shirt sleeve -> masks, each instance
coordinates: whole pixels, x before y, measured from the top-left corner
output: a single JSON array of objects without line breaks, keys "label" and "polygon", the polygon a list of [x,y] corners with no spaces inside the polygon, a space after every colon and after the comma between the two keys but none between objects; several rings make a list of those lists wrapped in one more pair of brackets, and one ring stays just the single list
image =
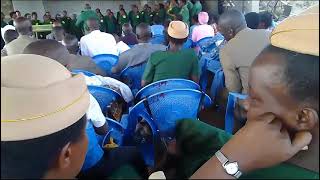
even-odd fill
[{"label": "shirt sleeve", "polygon": [[129,61],[128,59],[130,58],[129,54],[125,52],[126,53],[121,54],[119,57],[118,63],[112,68],[112,73],[119,73],[123,70],[124,70],[127,65]]},{"label": "shirt sleeve", "polygon": [[145,68],[144,75],[143,73],[143,77],[142,79],[148,83],[152,82],[154,78],[155,68],[155,66],[151,63],[152,59],[152,56],[151,56]]},{"label": "shirt sleeve", "polygon": [[98,128],[103,126],[106,122],[106,120],[98,103],[96,99],[90,94],[90,103],[89,108],[86,114],[88,119],[90,119],[94,127]]},{"label": "shirt sleeve", "polygon": [[197,41],[197,29],[195,26],[192,31],[192,36],[191,37],[192,41],[196,43]]},{"label": "shirt sleeve", "polygon": [[90,57],[88,50],[83,38],[81,38],[80,41],[80,45],[81,55],[84,56],[89,56]]},{"label": "shirt sleeve", "polygon": [[227,89],[232,92],[241,92],[242,87],[240,77],[238,71],[237,71],[235,66],[227,52],[226,52],[224,48],[222,48],[220,52],[220,60],[223,70],[225,78],[225,84]]}]

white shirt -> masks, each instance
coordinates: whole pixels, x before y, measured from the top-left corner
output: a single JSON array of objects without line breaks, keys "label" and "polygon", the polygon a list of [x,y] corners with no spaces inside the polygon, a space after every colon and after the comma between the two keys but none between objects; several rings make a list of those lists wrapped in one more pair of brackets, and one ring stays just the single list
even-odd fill
[{"label": "white shirt", "polygon": [[94,127],[98,128],[103,126],[106,122],[106,118],[105,118],[99,105],[96,99],[90,94],[89,93],[90,98],[90,102],[89,107],[86,114],[88,120],[90,119]]},{"label": "white shirt", "polygon": [[104,86],[110,86],[117,90],[116,91],[120,92],[120,93],[123,98],[127,103],[133,100],[133,98],[134,98],[130,88],[125,84],[115,79],[109,77],[105,77],[98,75],[94,76],[90,76],[92,77],[85,76],[85,80],[87,85]]},{"label": "white shirt", "polygon": [[115,39],[112,35],[108,33],[102,32],[100,30],[96,30],[84,36],[80,39],[80,47],[82,55],[92,57],[101,54],[112,54],[117,56],[119,55],[116,44],[117,44]]},{"label": "white shirt", "polygon": [[130,48],[127,44],[122,41],[121,41],[116,44],[116,45],[118,52],[119,55],[124,52],[130,49]]}]

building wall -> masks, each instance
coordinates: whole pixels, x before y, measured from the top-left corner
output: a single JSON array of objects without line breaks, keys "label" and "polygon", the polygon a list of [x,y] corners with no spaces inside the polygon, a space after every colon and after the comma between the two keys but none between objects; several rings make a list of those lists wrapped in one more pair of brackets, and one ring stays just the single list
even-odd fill
[{"label": "building wall", "polygon": [[43,2],[42,0],[12,0],[12,3],[15,11],[18,10],[20,11],[23,16],[26,12],[27,13],[37,12],[38,16],[39,19],[43,19],[41,17],[44,15],[45,11],[44,7]]}]

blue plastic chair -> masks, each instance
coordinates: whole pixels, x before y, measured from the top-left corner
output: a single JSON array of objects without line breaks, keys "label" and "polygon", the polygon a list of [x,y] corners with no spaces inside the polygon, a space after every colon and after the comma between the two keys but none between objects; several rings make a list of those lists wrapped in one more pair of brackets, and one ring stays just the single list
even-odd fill
[{"label": "blue plastic chair", "polygon": [[237,99],[246,99],[248,95],[242,94],[237,93],[229,92],[228,98],[226,111],[225,118],[225,131],[230,134],[232,134],[234,126],[234,113],[235,105],[237,101]]},{"label": "blue plastic chair", "polygon": [[88,88],[89,92],[93,95],[99,104],[102,111],[103,112],[105,112],[108,105],[112,102],[119,99],[123,100],[122,96],[117,92],[111,89],[105,87],[97,86],[93,86],[89,85]]},{"label": "blue plastic chair", "polygon": [[180,89],[191,89],[200,90],[200,86],[196,83],[190,80],[184,79],[168,79],[164,80],[161,80],[150,84],[146,86],[137,92],[135,98],[138,101],[153,94],[167,90]]},{"label": "blue plastic chair", "polygon": [[121,123],[118,122],[109,118],[106,118],[106,120],[108,124],[108,131],[104,138],[103,138],[101,146],[104,147],[109,141],[110,137],[112,137],[114,141],[118,146],[122,146],[123,142],[123,139],[125,130]]},{"label": "blue plastic chair", "polygon": [[111,75],[111,70],[113,66],[117,64],[119,58],[118,57],[118,56],[111,54],[99,54],[101,55],[97,55],[93,57],[92,56],[93,61],[102,69],[108,74],[106,75]]},{"label": "blue plastic chair", "polygon": [[85,75],[90,77],[91,76],[95,76],[97,75],[93,73],[85,70],[78,69],[74,69],[73,68],[72,73],[76,74],[83,73]]},{"label": "blue plastic chair", "polygon": [[156,35],[152,37],[150,41],[151,44],[164,44],[165,40],[165,36],[163,35]]},{"label": "blue plastic chair", "polygon": [[219,69],[214,72],[214,76],[211,86],[210,90],[210,94],[214,101],[220,91],[221,93],[222,88],[225,87],[224,74],[222,68]]},{"label": "blue plastic chair", "polygon": [[145,69],[146,63],[147,62],[134,66],[130,67],[128,67],[121,72],[120,77],[121,81],[128,85],[131,90],[134,96],[141,88],[141,80]]},{"label": "blue plastic chair", "polygon": [[[186,118],[197,119],[198,113],[203,106],[206,107],[210,106],[212,102],[209,96],[202,92],[197,90],[189,89],[180,89],[178,90],[169,90],[165,91],[152,95],[136,104],[133,108],[129,113],[129,118],[128,127],[126,130],[126,137],[130,139],[134,133],[135,127],[138,122],[140,117],[147,121],[147,122],[151,128],[153,137],[153,142],[159,138],[163,138],[168,140],[172,139],[175,135],[175,128],[177,121]],[[138,145],[141,152],[147,165],[154,166],[154,148],[153,144],[142,144]]]},{"label": "blue plastic chair", "polygon": [[186,42],[183,44],[182,49],[185,49],[192,48],[194,45],[193,41],[189,38],[188,38]]}]

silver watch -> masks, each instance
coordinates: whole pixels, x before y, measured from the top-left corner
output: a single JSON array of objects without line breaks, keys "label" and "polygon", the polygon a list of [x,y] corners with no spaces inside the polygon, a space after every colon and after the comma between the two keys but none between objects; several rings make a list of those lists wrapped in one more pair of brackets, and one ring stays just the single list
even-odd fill
[{"label": "silver watch", "polygon": [[217,151],[215,154],[215,155],[222,165],[226,172],[228,174],[235,177],[235,178],[239,178],[242,174],[242,173],[239,169],[238,163],[236,162],[230,162],[226,156],[220,151]]}]

